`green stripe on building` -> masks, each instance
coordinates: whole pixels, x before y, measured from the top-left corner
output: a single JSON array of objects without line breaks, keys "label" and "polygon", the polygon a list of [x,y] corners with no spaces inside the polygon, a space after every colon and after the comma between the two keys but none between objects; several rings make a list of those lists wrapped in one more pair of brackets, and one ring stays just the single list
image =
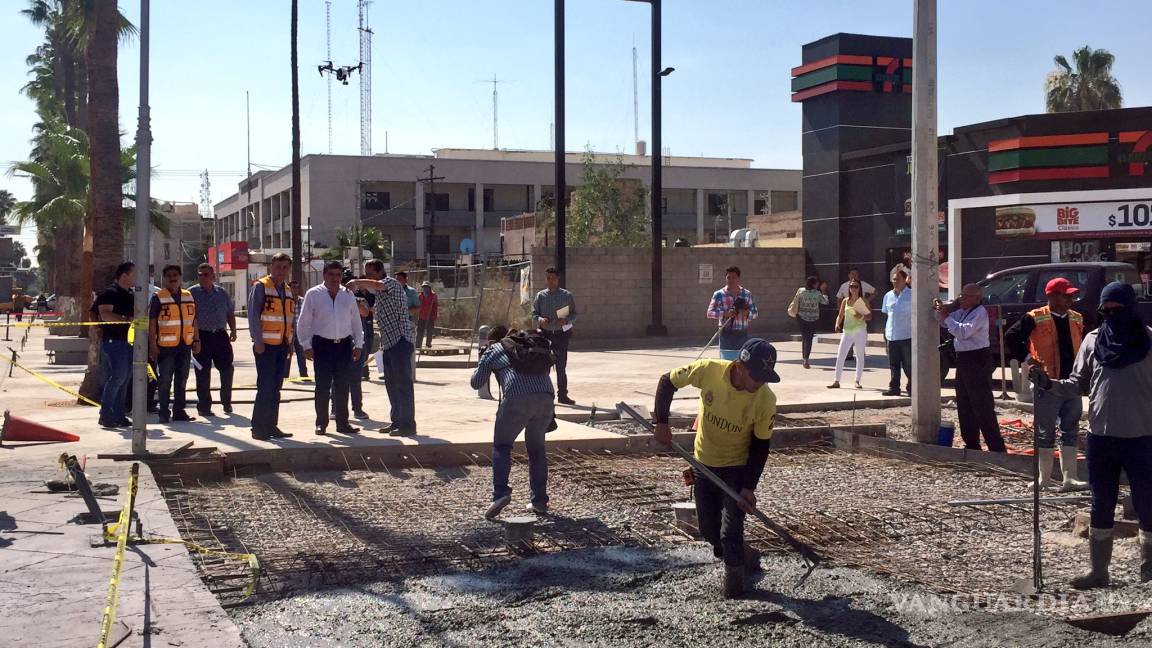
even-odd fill
[{"label": "green stripe on building", "polygon": [[873,67],[860,65],[835,65],[808,73],[792,79],[792,91],[796,92],[834,81],[859,81],[870,82],[873,78]]},{"label": "green stripe on building", "polygon": [[1100,146],[1084,146],[1014,150],[990,153],[988,169],[990,172],[1022,168],[1075,166],[1109,164],[1108,146]]}]

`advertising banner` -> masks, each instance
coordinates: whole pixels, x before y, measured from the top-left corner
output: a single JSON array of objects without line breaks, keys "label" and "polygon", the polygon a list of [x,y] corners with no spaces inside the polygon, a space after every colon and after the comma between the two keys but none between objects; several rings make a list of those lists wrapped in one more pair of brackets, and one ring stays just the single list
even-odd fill
[{"label": "advertising banner", "polygon": [[1066,203],[997,207],[995,213],[997,238],[1024,238],[1055,239],[1152,237],[1152,197],[1148,200],[1136,201],[1085,203]]}]

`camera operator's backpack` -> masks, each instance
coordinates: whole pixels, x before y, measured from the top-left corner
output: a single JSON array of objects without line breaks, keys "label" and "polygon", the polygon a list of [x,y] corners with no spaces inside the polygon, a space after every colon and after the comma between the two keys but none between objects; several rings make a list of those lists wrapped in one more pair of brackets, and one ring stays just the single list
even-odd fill
[{"label": "camera operator's backpack", "polygon": [[519,373],[538,375],[546,375],[555,363],[555,359],[551,350],[551,345],[548,339],[536,332],[517,331],[502,339],[501,343],[510,361],[512,368]]}]

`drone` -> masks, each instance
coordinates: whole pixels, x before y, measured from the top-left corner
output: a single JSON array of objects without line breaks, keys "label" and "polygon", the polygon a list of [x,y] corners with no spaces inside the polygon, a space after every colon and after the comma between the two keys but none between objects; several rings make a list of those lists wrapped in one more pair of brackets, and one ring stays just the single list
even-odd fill
[{"label": "drone", "polygon": [[336,79],[344,85],[348,85],[353,72],[361,72],[363,67],[363,62],[354,66],[336,66],[330,61],[326,61],[325,64],[318,66],[318,71],[321,76],[326,72],[335,75]]}]

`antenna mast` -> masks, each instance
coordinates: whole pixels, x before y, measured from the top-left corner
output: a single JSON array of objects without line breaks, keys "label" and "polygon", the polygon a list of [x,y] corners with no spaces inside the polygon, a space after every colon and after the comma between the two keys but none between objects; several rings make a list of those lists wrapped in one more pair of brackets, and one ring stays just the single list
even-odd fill
[{"label": "antenna mast", "polygon": [[632,50],[633,74],[634,115],[634,144],[638,145],[639,141],[638,126],[638,75],[637,70],[638,60],[637,49],[634,42]]},{"label": "antenna mast", "polygon": [[371,79],[371,57],[373,32],[368,25],[368,10],[372,0],[358,0],[360,47],[360,62],[362,66],[360,84],[361,93],[360,100],[361,124],[361,155],[372,155],[372,102]]},{"label": "antenna mast", "polygon": [[208,219],[212,219],[212,210],[210,182],[209,176],[209,172],[206,168],[200,175],[201,181],[200,194],[201,214],[202,218]]},{"label": "antenna mast", "polygon": [[[332,90],[332,78],[330,74],[327,78],[327,106],[328,128],[328,153],[332,155],[333,143],[333,113]],[[332,59],[331,42],[331,0],[325,0],[326,36],[326,58],[330,63]]]}]

